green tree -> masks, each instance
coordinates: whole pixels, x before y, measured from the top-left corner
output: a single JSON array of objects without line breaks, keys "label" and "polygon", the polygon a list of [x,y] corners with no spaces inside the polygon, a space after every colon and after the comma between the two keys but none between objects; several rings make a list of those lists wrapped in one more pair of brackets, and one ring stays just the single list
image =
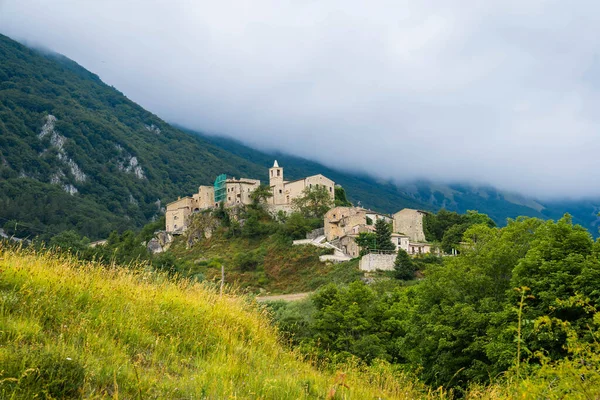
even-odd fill
[{"label": "green tree", "polygon": [[453,249],[458,249],[463,237],[463,235],[469,227],[470,225],[465,223],[465,224],[454,225],[447,229],[444,234],[441,243],[441,247],[443,251],[447,253],[451,253]]},{"label": "green tree", "polygon": [[377,237],[375,233],[371,232],[360,232],[356,238],[354,238],[355,242],[356,242],[360,249],[360,257],[368,253],[370,249],[375,249],[377,241]]},{"label": "green tree", "polygon": [[271,188],[267,185],[261,183],[255,190],[251,192],[250,196],[251,202],[252,200],[252,205],[256,207],[267,202],[267,200],[273,196]]},{"label": "green tree", "polygon": [[402,249],[398,249],[398,253],[394,265],[396,279],[406,280],[410,280],[414,279],[415,274],[416,270],[415,266],[411,258],[406,251]]},{"label": "green tree", "polygon": [[293,239],[301,239],[305,238],[307,233],[314,229],[318,228],[322,220],[311,218],[306,218],[301,214],[297,212],[293,212],[293,213],[286,217],[284,222],[281,226],[281,232],[285,235]]},{"label": "green tree", "polygon": [[82,237],[74,230],[67,230],[69,231],[64,231],[55,236],[52,237],[49,243],[50,247],[51,247],[66,251],[69,250],[75,253],[82,253],[88,249],[90,242],[88,238]]},{"label": "green tree", "polygon": [[341,206],[348,207],[352,207],[352,203],[347,199],[345,190],[342,186],[336,185],[334,191],[334,195],[335,200],[334,201],[334,205],[337,207]]},{"label": "green tree", "polygon": [[375,224],[376,246],[376,250],[388,250],[390,251],[395,250],[395,247],[391,240],[392,229],[389,223],[388,223],[382,218],[377,220]]},{"label": "green tree", "polygon": [[303,195],[292,200],[292,204],[293,208],[307,218],[318,218],[322,219],[325,214],[334,204],[326,187],[321,185],[317,185],[305,188],[301,194]]}]

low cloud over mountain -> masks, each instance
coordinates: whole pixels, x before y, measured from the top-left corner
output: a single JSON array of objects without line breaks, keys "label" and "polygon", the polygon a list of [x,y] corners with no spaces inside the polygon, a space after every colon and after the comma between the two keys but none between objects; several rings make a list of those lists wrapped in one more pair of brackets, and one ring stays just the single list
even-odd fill
[{"label": "low cloud over mountain", "polygon": [[199,130],[227,135],[264,149],[277,149],[320,161],[330,166],[368,172],[383,178],[404,181],[419,178],[438,180],[482,182],[540,197],[571,197],[599,195],[600,148],[598,107],[600,6],[591,0],[574,3],[541,0],[472,2],[468,7],[460,1],[299,2],[264,1],[240,2],[141,1],[0,0],[0,33],[60,52],[98,73],[102,79],[123,91],[127,96],[166,119]]}]

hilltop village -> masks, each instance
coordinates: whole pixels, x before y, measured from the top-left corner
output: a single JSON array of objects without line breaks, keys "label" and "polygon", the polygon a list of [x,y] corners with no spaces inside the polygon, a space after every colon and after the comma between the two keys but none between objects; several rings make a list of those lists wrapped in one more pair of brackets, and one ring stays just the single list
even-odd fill
[{"label": "hilltop village", "polygon": [[[426,242],[423,227],[423,218],[426,212],[421,210],[403,209],[392,215],[388,215],[359,207],[333,207],[324,216],[323,227],[308,234],[307,239],[294,241],[296,245],[309,244],[321,247],[328,247],[334,250],[333,256],[324,256],[322,260],[337,261],[345,261],[359,256],[361,251],[355,239],[362,233],[374,232],[376,222],[381,219],[393,226],[393,232],[391,238],[396,250],[386,255],[376,251],[366,261],[374,261],[378,269],[388,269],[393,263],[394,253],[401,249],[412,255],[431,253],[431,245]],[[228,208],[252,204],[252,194],[261,184],[260,180],[248,178],[228,178],[224,175],[219,175],[212,186],[200,186],[197,193],[177,200],[167,205],[166,212],[166,232],[175,235],[184,233],[188,227],[191,215],[201,211],[218,207],[221,203]],[[293,201],[303,195],[306,188],[323,187],[330,197],[332,204],[335,196],[335,182],[323,175],[319,174],[292,181],[284,181],[284,169],[275,161],[269,172],[269,188],[271,196],[267,199],[265,205],[271,214],[280,212],[289,213],[293,210]],[[360,269],[374,269],[367,266]],[[382,266],[380,260],[386,260]]]},{"label": "hilltop village", "polygon": [[[188,224],[190,215],[200,211],[216,207],[221,203],[226,207],[233,207],[252,204],[251,193],[262,185],[260,180],[247,178],[228,178],[224,175],[220,175],[216,179],[213,186],[200,186],[197,193],[187,197],[181,198],[167,205],[166,212],[166,231],[175,234],[184,232]],[[293,200],[303,195],[305,188],[324,187],[333,202],[335,183],[330,179],[320,174],[292,181],[285,181],[283,168],[279,166],[276,159],[273,165],[269,170],[269,186],[271,193],[266,205],[269,211],[274,214],[280,211],[288,213],[292,211]]]}]

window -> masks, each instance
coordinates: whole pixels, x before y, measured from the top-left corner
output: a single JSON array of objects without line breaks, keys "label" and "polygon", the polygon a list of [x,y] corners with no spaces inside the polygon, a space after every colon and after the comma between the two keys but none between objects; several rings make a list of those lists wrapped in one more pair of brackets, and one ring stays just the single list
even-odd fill
[{"label": "window", "polygon": [[309,184],[309,187],[312,188],[312,184]]},{"label": "window", "polygon": [[330,192],[334,191],[333,190],[333,188],[331,187],[329,187]]},{"label": "window", "polygon": [[176,216],[174,216],[174,220],[177,220],[179,218]]},{"label": "window", "polygon": [[231,197],[228,197],[228,201],[231,201]]},{"label": "window", "polygon": [[177,229],[177,225],[175,223],[174,228],[175,229]]},{"label": "window", "polygon": [[279,189],[279,193],[282,194],[282,189]]},{"label": "window", "polygon": [[278,169],[277,172],[277,176],[279,177],[281,172],[282,171]]}]

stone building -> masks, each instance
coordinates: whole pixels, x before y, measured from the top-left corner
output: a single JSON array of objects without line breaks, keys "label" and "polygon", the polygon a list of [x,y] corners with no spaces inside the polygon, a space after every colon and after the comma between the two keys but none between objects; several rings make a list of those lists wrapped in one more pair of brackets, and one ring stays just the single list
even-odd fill
[{"label": "stone building", "polygon": [[184,231],[187,227],[190,215],[201,210],[209,208],[214,206],[214,190],[213,186],[200,186],[197,193],[177,200],[168,204],[167,204],[165,216],[166,218],[166,225],[165,229],[167,232],[180,233]]},{"label": "stone building", "polygon": [[423,218],[427,213],[423,211],[405,208],[401,210],[393,215],[393,232],[400,233],[406,235],[414,242],[426,242],[423,226]]},{"label": "stone building", "polygon": [[285,181],[283,168],[279,166],[277,160],[275,160],[273,167],[269,169],[269,185],[274,195],[268,201],[269,205],[280,206],[291,205],[293,199],[302,196],[303,192],[306,188],[318,187],[320,186],[324,187],[333,201],[335,197],[335,183],[330,179],[320,174],[292,181]]},{"label": "stone building", "polygon": [[224,201],[226,206],[232,206],[242,204],[246,205],[251,204],[252,200],[250,195],[254,190],[260,186],[260,180],[243,178],[237,179],[233,178],[226,180],[226,197]]},{"label": "stone building", "polygon": [[366,210],[356,207],[334,207],[327,212],[324,216],[324,233],[328,242],[346,235],[357,225],[367,225],[366,216]]},{"label": "stone building", "polygon": [[192,197],[189,196],[179,199],[168,204],[165,216],[166,218],[166,225],[165,230],[168,232],[179,233],[184,231],[187,226],[188,220],[194,208]]},{"label": "stone building", "polygon": [[[222,180],[217,179],[214,186],[199,186],[198,193],[177,200],[166,205],[166,232],[181,233],[185,231],[188,225],[190,216],[196,212],[218,206],[215,197],[220,198],[226,207],[252,204],[251,193],[260,186],[261,180],[245,178],[227,178],[222,174]],[[291,209],[292,200],[303,195],[304,188],[324,186],[333,202],[335,196],[334,191],[335,183],[331,180],[320,174],[293,181],[284,181],[283,170],[275,160],[273,167],[269,169],[269,183],[274,195],[267,201],[270,212],[284,211],[288,213]],[[216,187],[218,191],[218,197],[215,192]]]},{"label": "stone building", "polygon": [[[339,248],[348,256],[357,257],[361,251],[354,240],[363,232],[374,232],[376,220],[383,219],[389,223],[393,223],[394,228],[391,236],[391,240],[397,250],[402,249],[411,255],[431,253],[431,245],[425,242],[422,219],[423,211],[405,209],[395,214],[393,219],[387,215],[357,207],[334,207],[324,215],[324,234],[327,240]],[[402,230],[398,230],[399,225]]]},{"label": "stone building", "polygon": [[358,233],[363,232],[372,231],[377,220],[382,219],[391,224],[393,218],[384,214],[358,207],[334,207],[327,212],[324,217],[324,233],[328,241],[350,234],[358,235]]}]

